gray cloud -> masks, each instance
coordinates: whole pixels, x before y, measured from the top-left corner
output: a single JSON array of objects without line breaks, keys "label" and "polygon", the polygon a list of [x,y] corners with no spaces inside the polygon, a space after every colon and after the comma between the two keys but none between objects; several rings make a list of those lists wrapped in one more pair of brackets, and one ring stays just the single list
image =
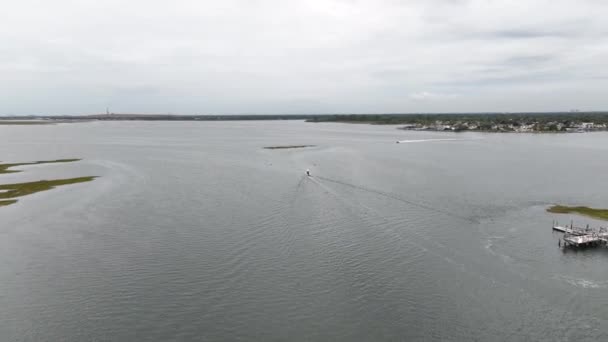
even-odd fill
[{"label": "gray cloud", "polygon": [[550,63],[556,61],[557,57],[553,55],[543,54],[539,55],[527,55],[513,56],[508,58],[503,61],[504,65],[512,65],[516,66],[523,65],[536,65]]},{"label": "gray cloud", "polygon": [[446,82],[440,82],[436,85],[450,87],[452,88],[457,87],[477,88],[482,87],[505,87],[521,85],[531,86],[549,82],[562,82],[566,81],[572,77],[568,72],[532,72],[523,74],[502,76],[499,75],[466,79],[467,80],[458,80]]},{"label": "gray cloud", "polygon": [[0,30],[0,115],[45,113],[70,114],[102,112],[108,105],[114,112],[199,113],[262,113],[496,111],[582,109],[606,109],[602,90],[608,85],[608,80],[603,73],[608,59],[608,25],[604,19],[608,14],[608,4],[602,1],[532,0],[526,2],[469,0],[396,1],[314,0],[303,2],[271,0],[179,1],[138,0],[70,1],[15,0],[5,3],[0,20],[8,30]]},{"label": "gray cloud", "polygon": [[485,35],[486,38],[493,39],[497,38],[514,39],[530,39],[534,38],[555,37],[559,37],[559,38],[572,36],[574,33],[567,31],[540,31],[536,30],[514,29],[509,29],[507,30],[502,30],[490,32]]}]

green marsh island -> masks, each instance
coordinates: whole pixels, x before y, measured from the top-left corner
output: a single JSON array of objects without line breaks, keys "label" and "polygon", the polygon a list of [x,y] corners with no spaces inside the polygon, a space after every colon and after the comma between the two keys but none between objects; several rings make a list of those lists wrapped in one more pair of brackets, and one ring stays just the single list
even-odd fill
[{"label": "green marsh island", "polygon": [[263,148],[266,149],[273,149],[271,150],[278,149],[294,149],[303,148],[314,147],[317,145],[285,145],[283,146],[268,146]]},{"label": "green marsh island", "polygon": [[[5,206],[13,204],[18,201],[16,198],[36,193],[53,189],[59,186],[87,182],[91,181],[98,177],[94,176],[88,176],[86,177],[80,177],[63,179],[43,180],[28,182],[8,184],[0,184],[0,206]],[[46,164],[57,163],[67,163],[79,161],[81,159],[61,159],[57,160],[16,163],[10,163],[0,164],[0,174],[23,172],[21,170],[11,170],[11,168],[20,166]]]},{"label": "green marsh island", "polygon": [[33,120],[29,121],[16,121],[0,120],[0,125],[44,125],[53,124],[52,122],[38,121]]},{"label": "green marsh island", "polygon": [[59,160],[43,161],[26,162],[20,163],[4,164],[0,164],[0,174],[7,173],[13,173],[22,172],[22,170],[8,170],[11,168],[20,166],[37,165],[41,164],[60,163],[66,163],[80,161],[80,159],[57,159]]},{"label": "green marsh island", "polygon": [[577,214],[603,220],[608,220],[608,209],[601,209],[591,208],[583,206],[572,206],[554,205],[547,209],[548,212],[562,214]]}]

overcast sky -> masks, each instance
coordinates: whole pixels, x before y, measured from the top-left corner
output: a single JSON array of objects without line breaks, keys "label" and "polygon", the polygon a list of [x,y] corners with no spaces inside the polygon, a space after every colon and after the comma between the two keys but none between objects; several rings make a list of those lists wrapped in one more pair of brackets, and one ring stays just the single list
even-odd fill
[{"label": "overcast sky", "polygon": [[417,0],[408,1],[306,0],[300,1],[278,0],[176,0],[172,1],[136,0],[3,0],[0,15],[0,114],[85,114],[105,112],[105,108],[120,113],[236,114],[241,113],[346,113],[585,110],[608,110],[608,0]]}]

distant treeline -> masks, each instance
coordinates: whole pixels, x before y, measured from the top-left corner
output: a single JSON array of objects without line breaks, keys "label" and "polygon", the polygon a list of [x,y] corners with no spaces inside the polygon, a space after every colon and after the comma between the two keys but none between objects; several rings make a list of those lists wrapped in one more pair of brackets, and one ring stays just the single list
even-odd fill
[{"label": "distant treeline", "polygon": [[455,124],[461,122],[476,122],[482,125],[525,125],[537,123],[542,125],[556,122],[568,125],[584,122],[593,122],[597,124],[608,124],[608,112],[553,112],[549,113],[464,113],[442,114],[379,114],[357,115],[330,115],[314,116],[308,119],[309,122],[337,122],[360,123],[385,124],[409,124],[430,125],[440,121],[446,124]]},{"label": "distant treeline", "polygon": [[58,115],[36,116],[10,116],[0,117],[0,120],[54,120],[68,121],[71,120],[93,120],[116,121],[127,121],[131,120],[150,121],[226,121],[249,120],[306,120],[311,118],[311,115],[223,115],[183,115],[161,114],[97,114],[93,115]]},{"label": "distant treeline", "polygon": [[118,121],[131,120],[172,121],[225,121],[248,120],[305,120],[309,122],[339,122],[385,124],[419,124],[426,125],[441,121],[447,124],[462,122],[477,122],[485,125],[498,124],[504,125],[511,124],[530,124],[534,123],[545,124],[557,122],[567,125],[583,122],[593,122],[597,124],[608,124],[608,112],[553,112],[551,113],[453,113],[447,114],[443,113],[431,114],[354,114],[350,115],[316,114],[293,115],[289,114],[277,115],[258,114],[236,115],[185,115],[155,114],[103,114],[70,116],[66,115],[22,116],[8,116],[0,117],[0,120],[60,120],[64,121],[75,120],[114,120]]}]

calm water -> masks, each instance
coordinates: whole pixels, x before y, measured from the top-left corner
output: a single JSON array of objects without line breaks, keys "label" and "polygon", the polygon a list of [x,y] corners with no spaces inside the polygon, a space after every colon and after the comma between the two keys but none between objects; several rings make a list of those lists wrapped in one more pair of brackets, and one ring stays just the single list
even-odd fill
[{"label": "calm water", "polygon": [[[47,126],[0,126],[0,160],[19,161],[80,157],[80,163],[23,167],[26,172],[0,176],[0,183],[91,175],[102,176],[92,183],[68,186],[23,198],[18,204],[0,209],[0,341],[252,341],[497,340],[501,341],[540,340],[605,340],[608,336],[608,249],[565,251],[556,247],[559,235],[550,231],[552,219],[568,222],[572,217],[547,214],[544,209],[553,202],[608,207],[608,133],[554,135],[408,133],[389,127],[291,122],[235,122],[201,123],[110,122]],[[263,150],[264,145],[313,144],[318,146],[303,150]],[[599,222],[573,216],[580,225]],[[428,140],[398,144],[395,140]],[[315,177],[302,176],[308,167]]]}]

